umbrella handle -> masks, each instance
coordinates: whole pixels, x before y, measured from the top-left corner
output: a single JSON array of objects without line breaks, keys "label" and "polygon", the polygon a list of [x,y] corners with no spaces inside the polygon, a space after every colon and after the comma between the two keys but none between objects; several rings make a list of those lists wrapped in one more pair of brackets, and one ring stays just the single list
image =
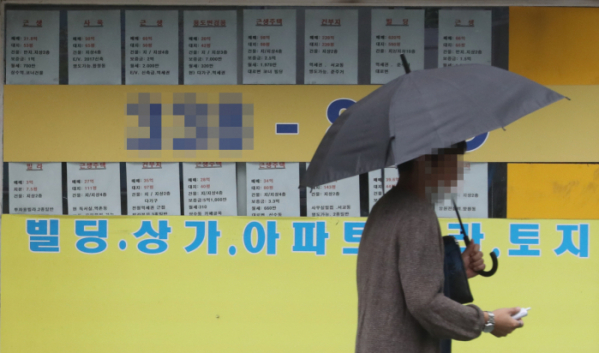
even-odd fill
[{"label": "umbrella handle", "polygon": [[[477,272],[480,275],[484,277],[490,277],[494,275],[497,271],[498,267],[498,260],[496,255],[495,252],[491,252],[490,254],[492,261],[492,266],[491,270],[487,271],[482,270]],[[463,238],[466,246],[470,245],[470,240],[469,238],[462,229]]]},{"label": "umbrella handle", "polygon": [[[495,252],[491,252],[490,254],[492,261],[492,266],[491,270],[487,271],[482,270],[477,272],[480,275],[484,277],[489,277],[495,274],[498,268],[498,260]],[[456,205],[455,200],[452,199],[452,203],[458,219],[461,229],[461,234],[463,235],[463,239],[467,248],[470,243],[470,240],[466,232]]]}]

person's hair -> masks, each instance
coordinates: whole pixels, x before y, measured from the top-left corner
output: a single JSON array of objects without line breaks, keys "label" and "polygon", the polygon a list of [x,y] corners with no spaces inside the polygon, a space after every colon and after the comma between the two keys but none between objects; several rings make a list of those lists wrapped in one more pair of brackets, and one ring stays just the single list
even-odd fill
[{"label": "person's hair", "polygon": [[[461,155],[465,154],[467,149],[467,145],[466,141],[461,141],[446,148],[440,149],[434,154],[432,154],[433,159],[436,156],[446,154],[456,154]],[[397,168],[400,174],[404,173],[408,173],[412,171],[415,165],[415,159],[399,164]]]}]

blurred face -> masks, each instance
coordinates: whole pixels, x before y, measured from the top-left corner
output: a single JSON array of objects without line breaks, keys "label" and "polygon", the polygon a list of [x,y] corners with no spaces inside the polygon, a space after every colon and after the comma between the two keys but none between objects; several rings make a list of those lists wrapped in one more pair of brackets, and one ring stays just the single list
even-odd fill
[{"label": "blurred face", "polygon": [[422,166],[420,170],[424,172],[424,184],[427,194],[435,199],[442,199],[458,192],[458,182],[463,181],[464,168],[461,154],[449,153],[441,151],[442,154],[426,155],[419,158],[418,163]]}]

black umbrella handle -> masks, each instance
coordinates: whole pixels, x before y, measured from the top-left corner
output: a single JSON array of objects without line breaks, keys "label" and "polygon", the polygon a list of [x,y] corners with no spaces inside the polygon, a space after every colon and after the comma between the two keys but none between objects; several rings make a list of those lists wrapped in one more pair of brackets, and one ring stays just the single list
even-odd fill
[{"label": "black umbrella handle", "polygon": [[[498,260],[495,252],[491,252],[490,254],[492,261],[492,266],[491,270],[487,271],[482,270],[477,272],[480,275],[484,277],[490,277],[494,275],[497,271],[498,267]],[[458,211],[455,201],[452,198],[452,203],[458,219],[463,237],[466,247],[468,247],[470,243],[470,240],[466,232],[462,222],[461,217]]]}]

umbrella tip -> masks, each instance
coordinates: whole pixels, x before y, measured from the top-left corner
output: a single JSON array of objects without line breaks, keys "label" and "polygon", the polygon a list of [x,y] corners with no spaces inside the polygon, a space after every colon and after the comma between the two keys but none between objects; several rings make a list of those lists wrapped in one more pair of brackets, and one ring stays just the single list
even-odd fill
[{"label": "umbrella tip", "polygon": [[400,57],[402,64],[404,68],[405,74],[409,74],[411,71],[410,66],[405,55],[406,54],[401,54]]}]

